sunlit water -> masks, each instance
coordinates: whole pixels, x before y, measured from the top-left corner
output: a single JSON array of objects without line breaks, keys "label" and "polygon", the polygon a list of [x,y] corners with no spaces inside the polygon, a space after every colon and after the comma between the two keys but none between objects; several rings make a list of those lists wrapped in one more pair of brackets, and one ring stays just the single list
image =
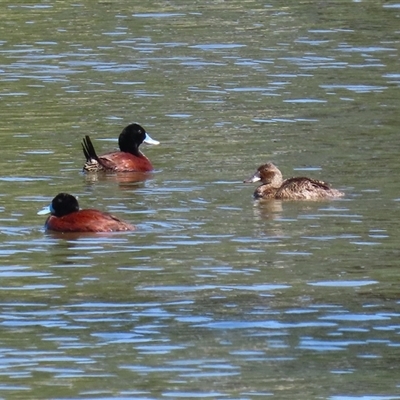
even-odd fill
[{"label": "sunlit water", "polygon": [[[52,2],[25,4],[7,1],[0,6],[3,21],[0,28],[0,84],[2,157],[0,219],[0,329],[0,399],[210,398],[249,399],[269,398],[350,400],[355,399],[400,399],[400,369],[399,243],[398,138],[400,5],[394,2],[259,2],[169,3],[147,2]],[[116,148],[119,131],[132,120],[141,123],[162,145],[142,148],[157,169],[152,175],[85,176],[80,172],[84,159],[79,143],[85,134],[90,134],[99,152]],[[63,235],[43,232],[44,218],[35,214],[61,190],[79,196],[80,206],[104,209],[138,225],[136,232],[123,234]],[[332,202],[254,202],[251,196],[255,186],[241,183],[263,162],[270,160],[279,165],[285,176],[306,175],[330,182],[347,196]]]}]

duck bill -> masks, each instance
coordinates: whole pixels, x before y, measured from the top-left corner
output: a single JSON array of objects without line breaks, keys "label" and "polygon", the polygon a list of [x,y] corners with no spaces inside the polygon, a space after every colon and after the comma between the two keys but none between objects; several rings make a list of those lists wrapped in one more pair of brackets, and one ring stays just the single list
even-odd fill
[{"label": "duck bill", "polygon": [[242,182],[246,183],[252,183],[261,181],[260,173],[258,170],[254,175],[247,179]]},{"label": "duck bill", "polygon": [[37,211],[37,215],[41,215],[54,214],[54,209],[51,202],[50,204],[49,204],[49,205],[45,207],[41,210],[38,213]]},{"label": "duck bill", "polygon": [[161,143],[160,142],[151,138],[147,132],[145,138],[143,142],[147,144],[153,145],[157,145]]},{"label": "duck bill", "polygon": [[52,205],[48,205],[38,212],[37,211],[37,215],[44,215],[51,214],[52,211],[51,206]]}]

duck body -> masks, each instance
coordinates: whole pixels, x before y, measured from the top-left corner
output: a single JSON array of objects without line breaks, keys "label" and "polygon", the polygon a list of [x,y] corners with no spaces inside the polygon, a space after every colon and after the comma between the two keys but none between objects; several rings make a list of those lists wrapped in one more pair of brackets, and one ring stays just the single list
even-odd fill
[{"label": "duck body", "polygon": [[[128,152],[119,151],[117,152],[110,152],[102,155],[96,158],[94,157],[89,157],[83,168],[84,171],[89,172],[96,172],[100,171],[109,172],[149,172],[154,169],[152,164],[148,158],[140,151],[138,155],[134,155]],[[91,139],[87,136],[84,140],[88,141]]]},{"label": "duck body", "polygon": [[125,127],[119,136],[118,140],[120,151],[111,152],[98,156],[95,150],[92,142],[89,136],[85,136],[82,143],[83,152],[86,159],[83,170],[87,172],[107,171],[112,172],[149,172],[154,169],[152,164],[148,158],[138,149],[143,142],[155,145],[160,143],[152,139],[145,130],[139,125],[134,123]]},{"label": "duck body", "polygon": [[58,217],[53,215],[49,216],[45,224],[45,229],[60,232],[106,232],[129,231],[135,230],[133,226],[107,213],[105,213],[95,209],[84,209],[69,214],[62,217]]},{"label": "duck body", "polygon": [[254,198],[259,199],[297,200],[317,200],[338,198],[344,196],[344,193],[332,188],[326,182],[305,177],[295,177],[283,180],[281,171],[272,163],[269,162],[260,166],[254,175],[244,182],[255,182],[260,181],[263,183],[254,191]]},{"label": "duck body", "polygon": [[106,232],[129,231],[135,230],[134,226],[108,213],[105,213],[95,209],[87,209],[79,210],[79,206],[75,197],[66,193],[59,193],[52,201],[51,205],[37,214],[51,213],[45,223],[45,229],[60,232]]}]

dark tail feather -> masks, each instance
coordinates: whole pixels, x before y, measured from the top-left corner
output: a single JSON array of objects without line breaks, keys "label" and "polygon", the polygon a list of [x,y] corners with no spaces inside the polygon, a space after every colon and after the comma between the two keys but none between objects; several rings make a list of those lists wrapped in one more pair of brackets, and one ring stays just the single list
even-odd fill
[{"label": "dark tail feather", "polygon": [[87,161],[94,160],[99,161],[99,159],[97,155],[93,145],[89,136],[86,135],[82,142],[82,147],[84,155]]}]

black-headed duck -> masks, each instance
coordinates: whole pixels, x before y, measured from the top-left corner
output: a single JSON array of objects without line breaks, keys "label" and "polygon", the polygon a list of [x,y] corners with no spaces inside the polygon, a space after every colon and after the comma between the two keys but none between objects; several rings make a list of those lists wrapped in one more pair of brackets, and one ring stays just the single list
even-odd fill
[{"label": "black-headed duck", "polygon": [[40,215],[51,213],[46,222],[44,227],[48,230],[62,232],[104,232],[131,231],[136,230],[134,226],[119,219],[111,214],[105,213],[95,209],[86,209],[80,210],[77,199],[72,195],[65,193],[59,193],[52,201],[50,205],[37,213]]},{"label": "black-headed duck", "polygon": [[118,140],[120,151],[110,152],[100,156],[97,156],[96,152],[89,136],[85,136],[82,143],[83,152],[86,160],[83,170],[88,172],[99,171],[126,172],[148,172],[154,170],[150,161],[139,149],[140,144],[144,143],[156,145],[160,143],[150,137],[143,127],[138,124],[134,123],[124,128],[120,135]]},{"label": "black-headed duck", "polygon": [[252,177],[243,182],[248,183],[261,181],[263,183],[254,191],[254,198],[259,199],[301,200],[316,200],[337,198],[344,196],[344,193],[332,188],[325,182],[305,177],[295,177],[284,180],[281,172],[273,163],[269,162],[260,166]]}]

